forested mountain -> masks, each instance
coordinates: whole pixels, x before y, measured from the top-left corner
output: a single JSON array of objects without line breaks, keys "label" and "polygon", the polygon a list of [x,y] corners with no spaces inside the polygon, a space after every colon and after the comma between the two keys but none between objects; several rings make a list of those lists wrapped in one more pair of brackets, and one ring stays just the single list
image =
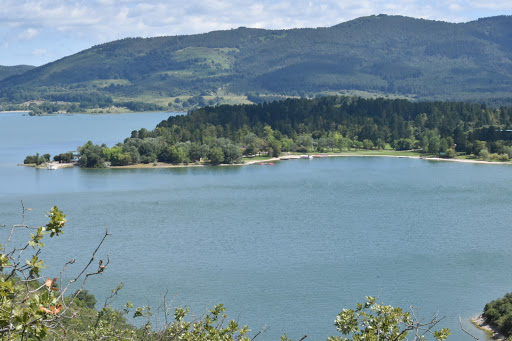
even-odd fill
[{"label": "forested mountain", "polygon": [[36,67],[27,65],[7,66],[1,66],[0,64],[0,80],[2,80],[11,76],[16,75],[22,74]]},{"label": "forested mountain", "polygon": [[20,102],[37,99],[56,101],[78,102],[81,96],[99,95],[115,100],[133,99],[178,108],[185,108],[226,102],[234,95],[248,96],[253,102],[263,101],[269,96],[311,96],[325,94],[360,92],[402,96],[414,99],[468,100],[479,101],[495,100],[507,102],[512,99],[512,16],[499,16],[458,24],[396,16],[379,15],[360,18],[328,28],[273,30],[243,28],[194,35],[147,38],[129,38],[96,46],[76,54],[28,71],[23,74],[0,81],[0,100]]}]

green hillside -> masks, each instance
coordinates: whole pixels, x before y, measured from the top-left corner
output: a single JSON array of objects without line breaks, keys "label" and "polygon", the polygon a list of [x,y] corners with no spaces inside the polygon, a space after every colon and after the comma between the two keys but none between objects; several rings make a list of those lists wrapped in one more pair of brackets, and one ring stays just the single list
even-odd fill
[{"label": "green hillside", "polygon": [[25,65],[9,66],[1,66],[0,64],[0,80],[2,80],[11,76],[25,73],[25,72],[34,68],[34,66]]},{"label": "green hillside", "polygon": [[129,38],[100,45],[7,79],[0,81],[0,99],[4,102],[23,102],[33,100],[76,102],[80,96],[99,96],[109,102],[134,100],[177,109],[186,109],[207,104],[256,102],[283,96],[314,96],[320,94],[384,95],[419,99],[488,101],[502,103],[512,101],[512,16],[499,16],[458,24],[396,16],[380,15],[360,18],[328,28],[277,30],[241,28],[195,35],[151,38]]}]

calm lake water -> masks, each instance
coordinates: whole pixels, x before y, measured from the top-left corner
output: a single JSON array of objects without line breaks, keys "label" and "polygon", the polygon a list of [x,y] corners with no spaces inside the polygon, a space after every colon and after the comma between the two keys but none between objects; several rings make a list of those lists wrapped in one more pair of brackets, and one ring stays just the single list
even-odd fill
[{"label": "calm lake water", "polygon": [[44,213],[55,204],[67,214],[68,222],[64,235],[48,242],[44,253],[48,277],[55,277],[65,261],[75,257],[79,261],[69,275],[87,261],[107,225],[112,235],[101,250],[101,258],[110,257],[110,265],[103,275],[90,281],[87,287],[102,301],[118,283],[126,284],[118,304],[131,300],[136,305],[159,306],[165,293],[177,305],[186,304],[198,315],[215,304],[223,303],[232,317],[256,330],[265,326],[271,328],[257,340],[277,340],[284,333],[296,340],[307,334],[307,340],[325,340],[328,335],[338,335],[332,322],[342,308],[352,308],[367,295],[379,296],[383,303],[405,307],[413,304],[426,318],[438,311],[446,317],[439,326],[452,328],[451,340],[470,340],[459,328],[459,315],[463,319],[465,327],[485,341],[485,336],[466,321],[482,312],[485,303],[509,293],[512,280],[512,240],[510,199],[512,195],[512,166],[481,165],[394,158],[356,157],[282,161],[274,166],[214,167],[172,169],[86,170],[76,168],[51,171],[16,166],[28,153],[58,153],[74,149],[88,140],[111,145],[129,136],[131,131],[143,127],[151,129],[170,114],[166,113],[81,116],[31,117],[16,114],[0,114],[0,224],[13,225],[21,220],[20,200],[33,209],[26,219],[33,225],[45,223]]}]

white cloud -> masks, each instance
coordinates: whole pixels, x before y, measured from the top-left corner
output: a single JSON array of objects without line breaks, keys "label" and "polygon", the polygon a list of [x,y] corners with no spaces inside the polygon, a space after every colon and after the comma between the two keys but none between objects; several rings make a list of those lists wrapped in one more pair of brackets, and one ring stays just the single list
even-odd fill
[{"label": "white cloud", "polygon": [[475,1],[468,1],[468,6],[474,8],[479,9],[500,10],[502,11],[507,10],[512,10],[512,1],[508,0],[502,1],[487,1],[477,0]]},{"label": "white cloud", "polygon": [[[251,27],[280,28],[330,26],[359,16],[383,13],[405,15],[424,18],[448,20],[460,17],[460,12],[467,8],[503,9],[512,8],[512,1],[505,2],[491,1],[443,1],[437,0],[426,2],[414,0],[347,0],[343,1],[327,0],[306,1],[302,0],[257,1],[223,0],[200,1],[196,0],[178,0],[171,2],[164,0],[143,1],[123,0],[96,0],[92,1],[80,0],[71,1],[65,0],[4,0],[0,12],[0,21],[20,28],[30,22],[32,27],[46,29],[53,28],[70,36],[85,37],[93,41],[97,39],[113,39],[129,36],[151,36],[158,32],[168,32],[168,34],[183,34],[205,32],[213,28],[236,27],[240,25]],[[18,34],[30,38],[38,32],[33,28]]]},{"label": "white cloud", "polygon": [[49,52],[45,49],[36,49],[32,51],[32,54],[38,56],[47,54]]},{"label": "white cloud", "polygon": [[17,38],[20,40],[29,40],[35,37],[39,33],[38,30],[31,28],[29,28],[21,32],[17,35]]}]

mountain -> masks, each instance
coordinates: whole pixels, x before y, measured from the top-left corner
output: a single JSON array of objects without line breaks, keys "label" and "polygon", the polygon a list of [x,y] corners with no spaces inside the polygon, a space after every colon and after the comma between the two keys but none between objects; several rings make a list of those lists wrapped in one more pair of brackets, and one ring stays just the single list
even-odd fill
[{"label": "mountain", "polygon": [[0,64],[0,80],[2,80],[11,76],[16,75],[22,74],[36,67],[27,65],[7,66],[1,66]]},{"label": "mountain", "polygon": [[117,101],[132,100],[155,103],[165,106],[169,103],[174,107],[200,105],[249,99],[255,101],[285,96],[309,96],[338,93],[346,94],[357,93],[397,96],[423,100],[428,99],[485,101],[495,98],[512,101],[512,16],[489,17],[466,23],[451,23],[398,16],[379,15],[360,18],[327,28],[276,30],[241,28],[195,35],[146,38],[128,38],[100,45],[0,81],[0,98],[4,101],[24,101],[38,99],[57,101],[79,102],[81,97],[94,96],[107,97]]}]

